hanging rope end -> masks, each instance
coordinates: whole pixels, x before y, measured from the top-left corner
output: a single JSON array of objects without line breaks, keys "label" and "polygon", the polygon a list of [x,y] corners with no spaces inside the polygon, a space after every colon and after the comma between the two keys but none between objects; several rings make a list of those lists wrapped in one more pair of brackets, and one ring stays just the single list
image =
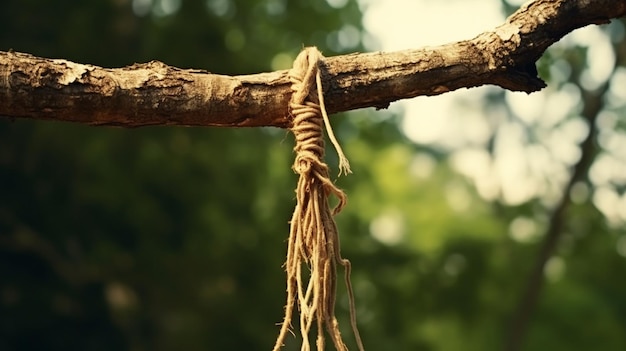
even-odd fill
[{"label": "hanging rope end", "polygon": [[348,159],[343,155],[340,155],[339,166],[339,172],[338,176],[347,175],[352,173]]}]

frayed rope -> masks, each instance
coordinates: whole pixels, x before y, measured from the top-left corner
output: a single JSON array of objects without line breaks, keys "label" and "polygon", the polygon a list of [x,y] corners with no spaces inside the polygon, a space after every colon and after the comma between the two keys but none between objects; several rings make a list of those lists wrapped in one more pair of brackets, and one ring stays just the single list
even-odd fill
[{"label": "frayed rope", "polygon": [[[300,314],[300,329],[302,340],[301,351],[310,351],[309,333],[315,321],[317,331],[316,346],[318,351],[324,351],[326,330],[337,351],[348,351],[342,339],[335,313],[337,270],[337,265],[343,266],[345,271],[344,277],[349,299],[351,325],[359,351],[364,350],[357,326],[353,291],[350,280],[351,266],[349,260],[341,258],[339,238],[336,225],[333,218],[346,204],[346,194],[335,186],[329,177],[329,169],[323,160],[324,154],[323,125],[325,125],[329,137],[339,156],[339,174],[351,173],[348,161],[334,135],[325,109],[320,70],[324,58],[315,46],[304,49],[297,57],[289,74],[293,92],[289,108],[293,121],[292,131],[296,140],[294,150],[296,154],[293,169],[299,176],[296,192],[297,202],[291,222],[287,256],[285,266],[287,274],[287,303],[285,309],[285,316],[273,350],[278,351],[282,348],[292,321],[294,307],[297,303]],[[327,200],[332,194],[338,199],[338,203],[332,211]]]}]

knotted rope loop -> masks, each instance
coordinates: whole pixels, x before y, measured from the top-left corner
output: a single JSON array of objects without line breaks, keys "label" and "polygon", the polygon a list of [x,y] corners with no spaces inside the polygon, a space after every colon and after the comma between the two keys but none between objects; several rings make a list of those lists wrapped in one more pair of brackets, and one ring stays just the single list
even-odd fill
[{"label": "knotted rope loop", "polygon": [[[341,210],[346,202],[346,194],[334,185],[329,176],[329,168],[323,160],[324,152],[323,125],[339,156],[340,173],[350,173],[349,164],[333,133],[324,105],[320,69],[323,57],[316,48],[306,48],[295,60],[293,69],[289,73],[293,92],[289,107],[289,111],[294,120],[292,129],[296,142],[294,148],[296,155],[292,168],[299,176],[296,192],[297,203],[291,222],[285,268],[287,272],[287,301],[284,320],[273,351],[280,351],[291,325],[294,306],[296,302],[300,313],[300,330],[302,338],[301,351],[310,351],[309,333],[315,321],[317,331],[316,346],[318,351],[324,351],[325,330],[338,351],[348,351],[342,339],[334,313],[336,297],[336,283],[337,265],[343,266],[345,271],[344,279],[347,288],[350,306],[350,320],[359,350],[363,351],[363,346],[357,329],[353,294],[350,278],[351,265],[349,261],[341,257],[339,239],[333,216]],[[328,201],[330,195],[337,196],[338,205],[331,211]],[[310,272],[303,274],[303,270],[308,268]]]},{"label": "knotted rope loop", "polygon": [[351,173],[349,163],[334,134],[325,108],[321,78],[321,66],[323,62],[323,57],[319,51],[312,46],[302,51],[294,62],[294,66],[289,73],[293,93],[290,103],[290,113],[294,119],[292,131],[296,137],[296,146],[294,150],[298,153],[300,147],[305,147],[304,140],[319,143],[319,158],[323,160],[324,152],[323,131],[319,118],[323,120],[329,137],[339,157],[339,175]]}]

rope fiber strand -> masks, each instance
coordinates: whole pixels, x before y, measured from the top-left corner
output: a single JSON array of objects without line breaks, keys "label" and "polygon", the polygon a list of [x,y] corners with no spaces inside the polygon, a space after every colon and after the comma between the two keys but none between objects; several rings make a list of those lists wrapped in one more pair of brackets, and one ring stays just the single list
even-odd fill
[{"label": "rope fiber strand", "polygon": [[[318,351],[325,350],[325,338],[326,332],[337,351],[348,351],[342,339],[335,313],[337,270],[338,265],[344,266],[344,278],[349,299],[351,325],[359,351],[365,351],[357,328],[353,292],[350,280],[351,266],[349,260],[341,258],[339,238],[336,225],[333,218],[346,204],[346,194],[335,186],[329,177],[329,169],[323,160],[324,154],[323,125],[339,156],[340,175],[351,173],[348,161],[334,135],[324,105],[320,69],[324,56],[314,47],[304,48],[295,60],[293,69],[289,73],[293,92],[289,107],[293,122],[292,130],[296,141],[294,149],[296,154],[293,169],[299,176],[296,192],[297,202],[290,225],[290,232],[285,267],[287,275],[287,300],[284,319],[273,351],[282,350],[287,335],[290,330],[296,304],[300,314],[299,326],[302,339],[301,351],[311,351],[309,336],[314,323],[317,331],[315,343]],[[338,205],[331,211],[328,200],[332,194],[338,199]]]}]

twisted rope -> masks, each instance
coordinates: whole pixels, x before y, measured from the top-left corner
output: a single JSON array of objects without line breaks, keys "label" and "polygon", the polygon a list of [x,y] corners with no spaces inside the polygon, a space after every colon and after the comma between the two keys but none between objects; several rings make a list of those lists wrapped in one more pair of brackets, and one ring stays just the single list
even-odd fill
[{"label": "twisted rope", "polygon": [[[293,93],[290,103],[290,112],[294,119],[292,128],[296,141],[294,149],[296,157],[292,168],[299,176],[296,192],[297,202],[291,222],[287,256],[285,266],[287,274],[287,301],[284,318],[279,335],[273,350],[278,351],[282,348],[292,320],[294,307],[297,303],[300,314],[300,329],[302,340],[301,351],[310,351],[309,335],[314,322],[317,330],[316,347],[318,351],[324,351],[326,329],[337,351],[348,351],[342,339],[335,314],[337,265],[343,266],[345,271],[344,277],[349,299],[351,325],[359,350],[364,351],[356,323],[353,291],[350,280],[351,266],[349,260],[341,258],[339,239],[336,225],[333,218],[346,204],[346,194],[334,185],[329,177],[329,170],[323,159],[324,155],[323,122],[339,156],[340,173],[350,173],[349,164],[333,133],[325,109],[322,90],[320,67],[323,57],[316,48],[312,47],[302,51],[295,61],[293,69],[289,72]],[[331,195],[337,196],[338,204],[331,212],[328,199]],[[310,272],[303,275],[303,264],[309,268]]]}]

